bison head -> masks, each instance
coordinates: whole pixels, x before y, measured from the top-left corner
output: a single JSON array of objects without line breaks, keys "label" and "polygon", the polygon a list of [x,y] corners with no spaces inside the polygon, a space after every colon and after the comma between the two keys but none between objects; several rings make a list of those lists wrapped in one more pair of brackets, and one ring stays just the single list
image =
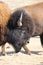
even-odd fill
[{"label": "bison head", "polygon": [[7,31],[6,36],[6,42],[9,42],[15,49],[16,54],[18,52],[19,52],[23,45],[25,45],[29,37],[27,32],[22,30],[16,29],[15,30],[9,31]]}]

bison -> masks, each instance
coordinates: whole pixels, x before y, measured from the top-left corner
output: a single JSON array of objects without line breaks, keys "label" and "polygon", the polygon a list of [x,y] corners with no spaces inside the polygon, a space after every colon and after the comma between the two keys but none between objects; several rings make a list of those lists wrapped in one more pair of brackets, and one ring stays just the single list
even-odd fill
[{"label": "bison", "polygon": [[5,52],[5,43],[4,39],[5,29],[7,23],[10,17],[11,12],[9,8],[8,9],[8,5],[1,1],[0,2],[0,45],[2,45],[2,54],[6,53]]},{"label": "bison", "polygon": [[[10,18],[7,24],[7,28],[11,31],[16,29],[20,30],[19,29],[22,31],[24,31],[23,36],[25,37],[22,37],[26,39],[23,40],[23,42],[29,39],[34,36],[40,36],[40,40],[43,47],[43,2],[41,3],[40,3],[28,6],[20,8],[16,10],[12,13]],[[22,41],[22,40],[23,39],[19,40]],[[20,34],[22,33],[21,31]],[[24,45],[26,44],[25,42]],[[23,43],[22,42],[22,44],[23,44]],[[18,43],[18,45],[19,45],[19,44]],[[21,44],[21,46],[22,46],[22,45]]]},{"label": "bison", "polygon": [[[7,26],[6,26],[8,22],[9,19],[11,14],[11,10],[8,8],[8,5],[1,1],[0,1],[0,47],[2,45],[2,54],[5,55],[5,44],[7,42],[11,43],[13,45],[15,44],[16,45],[16,43],[15,43],[16,41],[15,42],[13,40],[15,40],[15,37],[14,36],[15,36],[15,33],[16,31],[14,32],[14,36],[13,36],[13,33],[12,33],[13,31],[12,32],[10,31],[8,32]],[[25,49],[26,52],[28,52],[26,51],[26,47],[29,52],[28,48],[25,46],[22,47]],[[21,37],[18,34],[16,34],[16,38],[18,36]],[[20,34],[20,32],[17,30],[17,33],[19,33]],[[16,47],[15,49],[16,50],[16,48],[17,48],[18,51],[19,47],[18,48]],[[8,36],[7,34],[9,34]],[[11,27],[13,27],[11,26]],[[10,37],[12,37],[10,38]],[[12,39],[12,41],[11,40]],[[10,22],[10,21],[9,21]],[[8,32],[8,33],[7,32]],[[11,33],[10,32],[11,32]],[[10,34],[9,33],[10,33]],[[14,39],[13,38],[14,38]],[[20,40],[19,40],[20,41]],[[18,42],[17,42],[18,43]],[[18,45],[18,44],[17,44]],[[21,48],[21,47],[20,48]]]}]

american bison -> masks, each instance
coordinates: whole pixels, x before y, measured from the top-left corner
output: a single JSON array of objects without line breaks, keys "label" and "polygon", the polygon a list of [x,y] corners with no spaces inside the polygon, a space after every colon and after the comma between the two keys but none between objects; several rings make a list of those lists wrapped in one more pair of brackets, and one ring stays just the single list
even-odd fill
[{"label": "american bison", "polygon": [[[43,2],[41,3],[40,3],[28,6],[17,9],[16,11],[12,13],[10,18],[7,24],[7,28],[11,31],[16,29],[20,30],[19,29],[22,31],[24,31],[23,35],[26,41],[27,40],[31,38],[29,37],[36,36],[40,36],[40,38],[42,46],[43,46]],[[20,34],[22,33],[21,31]],[[25,42],[24,45],[26,44]],[[21,39],[20,41],[22,41]],[[24,41],[23,40],[23,42],[24,42]],[[22,42],[22,44],[23,44],[23,43]],[[19,45],[19,44],[18,43],[18,45]]]},{"label": "american bison", "polygon": [[0,1],[0,45],[2,45],[2,54],[6,53],[5,52],[5,44],[4,40],[5,28],[8,21],[10,17],[11,12],[9,8],[8,9],[8,5],[3,2]]},{"label": "american bison", "polygon": [[[15,40],[15,37],[14,36],[15,36],[15,32],[13,37],[13,33],[12,33],[13,31],[12,32],[10,31],[8,32],[7,26],[6,26],[11,14],[11,12],[10,9],[8,8],[8,5],[1,1],[0,1],[0,47],[2,45],[2,54],[5,55],[5,44],[7,42],[11,43],[13,45],[15,44],[16,45],[16,43],[15,43],[16,41],[14,42],[14,41],[12,41],[12,40]],[[28,52],[26,50],[28,50],[29,51],[28,48],[25,46],[22,47],[25,49],[26,52]],[[18,30],[17,31],[19,34],[16,35],[16,38],[18,36],[20,37],[20,35],[19,34],[21,33]],[[19,49],[19,47],[18,48],[16,47],[18,51],[20,51],[18,50]],[[9,34],[9,36],[6,35]],[[11,40],[11,39],[13,39]],[[10,21],[9,21],[10,22]],[[12,26],[11,26],[12,27]],[[16,32],[16,31],[15,31]],[[8,32],[8,33],[7,32]],[[11,33],[10,33],[11,32]],[[9,33],[10,33],[10,34]],[[11,37],[12,36],[12,37]],[[11,38],[10,37],[11,37]],[[14,38],[14,39],[13,38]],[[13,43],[14,42],[14,43]],[[18,43],[18,42],[17,42]],[[21,47],[20,47],[21,48]],[[27,48],[27,49],[26,48]],[[16,50],[16,49],[15,50]]]}]

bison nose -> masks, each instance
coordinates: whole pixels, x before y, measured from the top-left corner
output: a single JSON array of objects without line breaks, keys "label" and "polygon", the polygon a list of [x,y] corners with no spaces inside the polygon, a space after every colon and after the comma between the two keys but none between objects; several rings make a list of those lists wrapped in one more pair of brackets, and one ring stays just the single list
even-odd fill
[{"label": "bison nose", "polygon": [[21,49],[22,46],[18,44],[16,44],[15,47],[15,52],[18,53]]}]

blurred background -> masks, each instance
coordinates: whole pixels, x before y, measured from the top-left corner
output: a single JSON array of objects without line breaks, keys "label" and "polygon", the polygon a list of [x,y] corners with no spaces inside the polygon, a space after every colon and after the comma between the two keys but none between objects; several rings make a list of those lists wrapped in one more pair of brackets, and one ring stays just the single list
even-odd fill
[{"label": "blurred background", "polygon": [[13,9],[24,6],[34,4],[39,2],[43,2],[43,0],[0,0],[1,1],[2,1],[8,4],[11,10],[12,9],[13,11]]}]

